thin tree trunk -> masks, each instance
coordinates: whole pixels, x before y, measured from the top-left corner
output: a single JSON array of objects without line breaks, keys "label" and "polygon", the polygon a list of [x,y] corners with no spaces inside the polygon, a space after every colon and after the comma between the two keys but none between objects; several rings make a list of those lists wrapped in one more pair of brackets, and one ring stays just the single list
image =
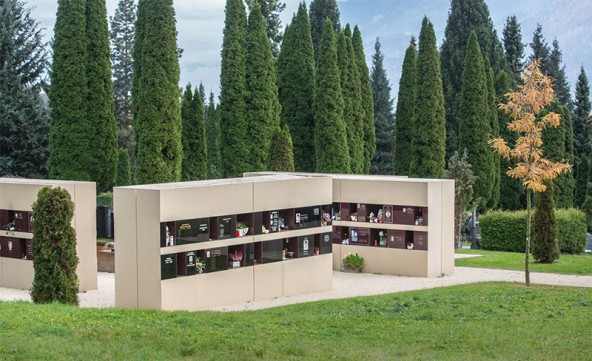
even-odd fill
[{"label": "thin tree trunk", "polygon": [[530,281],[529,260],[530,246],[531,224],[531,189],[527,189],[527,234],[526,239],[525,262],[525,283],[528,288],[530,285]]}]

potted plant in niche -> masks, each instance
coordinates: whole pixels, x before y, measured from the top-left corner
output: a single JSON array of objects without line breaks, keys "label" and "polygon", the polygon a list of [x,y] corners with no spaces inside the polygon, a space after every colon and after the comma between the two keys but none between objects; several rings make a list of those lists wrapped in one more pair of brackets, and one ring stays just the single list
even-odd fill
[{"label": "potted plant in niche", "polygon": [[237,249],[229,253],[229,258],[231,259],[230,266],[232,268],[240,268],[242,259],[243,259],[243,251]]},{"label": "potted plant in niche", "polygon": [[349,253],[344,257],[343,262],[343,267],[344,271],[351,272],[360,273],[364,265],[364,258],[360,256],[356,253],[356,254]]},{"label": "potted plant in niche", "polygon": [[241,222],[239,222],[236,227],[236,235],[237,237],[241,237],[245,236],[248,232],[249,228],[245,223]]}]

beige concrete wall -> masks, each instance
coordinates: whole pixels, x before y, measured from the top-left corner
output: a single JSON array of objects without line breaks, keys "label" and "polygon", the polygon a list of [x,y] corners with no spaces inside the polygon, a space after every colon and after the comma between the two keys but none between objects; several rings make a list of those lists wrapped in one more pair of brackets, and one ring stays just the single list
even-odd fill
[{"label": "beige concrete wall", "polygon": [[1,258],[2,260],[0,264],[0,281],[1,287],[21,289],[30,289],[32,285],[34,274],[33,262],[28,260],[24,260],[8,258]]},{"label": "beige concrete wall", "polygon": [[428,252],[424,251],[363,246],[341,245],[335,245],[334,247],[340,248],[341,259],[349,253],[360,255],[365,260],[362,272],[402,276],[423,277],[428,277]]},{"label": "beige concrete wall", "polygon": [[420,180],[414,181],[392,177],[392,180],[385,180],[341,179],[341,202],[357,203],[380,204],[406,205],[413,206],[428,206],[426,186],[426,182]]},{"label": "beige concrete wall", "polygon": [[283,262],[275,262],[273,263],[257,265],[254,268],[254,301],[270,300],[283,296]]},{"label": "beige concrete wall", "polygon": [[324,292],[332,290],[332,272],[326,272],[331,269],[332,261],[332,255],[323,255],[313,256],[290,260],[282,262],[283,268],[283,296],[290,296],[318,292]]},{"label": "beige concrete wall", "polygon": [[[138,275],[138,307],[160,309],[161,307],[161,289],[160,285],[161,281],[160,236],[160,224],[161,220],[160,213],[160,192],[154,190],[142,189],[137,189],[136,208],[137,219],[136,221],[137,233],[136,248]],[[174,253],[172,250],[167,253]],[[116,246],[118,242],[116,239]]]},{"label": "beige concrete wall", "polygon": [[454,238],[454,208],[455,198],[454,181],[450,180],[442,182],[442,205],[443,209],[442,218],[442,229],[441,231],[442,239],[441,243],[442,247],[442,265],[441,274],[454,274],[454,255],[455,251]]},{"label": "beige concrete wall", "polygon": [[137,219],[136,190],[115,187],[114,190],[114,227],[116,251],[115,254],[115,305],[118,307],[131,308],[135,308],[139,307],[138,298],[138,273],[137,244]]}]

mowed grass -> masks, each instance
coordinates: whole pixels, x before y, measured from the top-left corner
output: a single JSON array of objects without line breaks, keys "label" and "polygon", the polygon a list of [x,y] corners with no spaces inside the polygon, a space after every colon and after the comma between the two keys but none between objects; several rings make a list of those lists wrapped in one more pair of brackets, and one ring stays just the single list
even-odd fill
[{"label": "mowed grass", "polygon": [[[479,250],[456,250],[457,253],[483,255],[479,257],[460,259],[455,259],[455,266],[486,268],[504,269],[509,270],[524,270],[525,255],[523,253],[503,252]],[[531,255],[530,260],[531,262],[530,267],[531,272],[540,272],[581,275],[592,275],[592,254],[573,255],[565,254],[552,264],[540,264],[535,262]]]},{"label": "mowed grass", "polygon": [[519,284],[503,283],[483,283],[388,295],[317,302],[256,311],[224,313],[210,312],[170,312],[112,309],[82,309],[59,305],[36,305],[25,303],[0,303],[0,359],[5,360],[124,360],[418,360],[577,360],[590,358],[590,331],[592,327],[592,289],[539,286],[527,288]]}]

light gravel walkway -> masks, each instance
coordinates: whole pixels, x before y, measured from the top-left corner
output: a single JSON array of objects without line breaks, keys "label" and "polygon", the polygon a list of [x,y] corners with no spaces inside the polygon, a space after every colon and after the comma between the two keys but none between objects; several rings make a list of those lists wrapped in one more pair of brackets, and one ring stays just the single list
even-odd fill
[{"label": "light gravel walkway", "polygon": [[[524,282],[524,272],[493,269],[487,269],[463,267],[455,267],[455,273],[449,276],[434,278],[426,278],[406,277],[371,274],[364,274],[348,273],[333,271],[333,291],[289,297],[285,297],[272,300],[212,308],[212,310],[227,311],[253,310],[314,301],[384,294],[456,285],[491,281]],[[110,273],[98,273],[99,289],[80,294],[80,307],[93,307],[97,308],[114,307],[115,302],[114,291],[114,275]],[[536,284],[581,287],[592,287],[592,276],[565,275],[533,272],[531,276],[531,283]],[[0,288],[0,301],[6,301],[17,300],[30,301],[29,291],[23,290]]]}]

